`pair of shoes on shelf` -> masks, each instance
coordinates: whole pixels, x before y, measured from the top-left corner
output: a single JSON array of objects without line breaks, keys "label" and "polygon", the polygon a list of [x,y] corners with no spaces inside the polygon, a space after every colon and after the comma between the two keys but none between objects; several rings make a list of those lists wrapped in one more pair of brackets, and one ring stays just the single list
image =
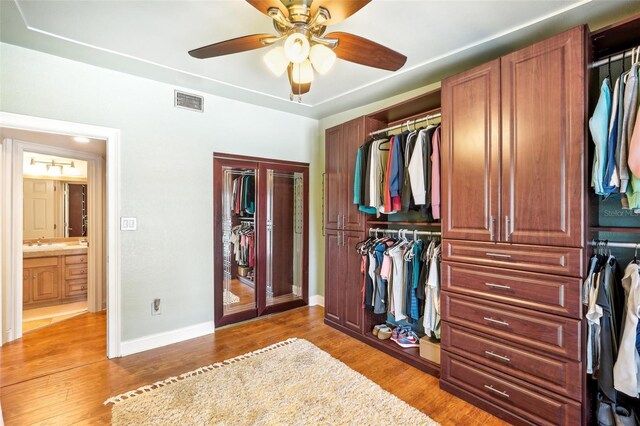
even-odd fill
[{"label": "pair of shoes on shelf", "polygon": [[372,333],[380,339],[385,340],[390,338],[392,334],[392,331],[390,327],[389,327],[385,324],[379,324],[381,325],[376,325],[373,330]]},{"label": "pair of shoes on shelf", "polygon": [[400,347],[406,348],[419,347],[419,338],[410,326],[398,326],[393,330],[391,340],[398,344]]}]

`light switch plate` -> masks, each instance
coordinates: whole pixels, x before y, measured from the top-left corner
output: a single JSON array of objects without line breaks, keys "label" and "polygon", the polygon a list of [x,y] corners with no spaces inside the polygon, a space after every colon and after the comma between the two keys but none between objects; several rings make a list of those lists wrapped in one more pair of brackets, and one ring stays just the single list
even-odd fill
[{"label": "light switch plate", "polygon": [[137,228],[137,219],[134,217],[121,217],[121,231],[135,231]]}]

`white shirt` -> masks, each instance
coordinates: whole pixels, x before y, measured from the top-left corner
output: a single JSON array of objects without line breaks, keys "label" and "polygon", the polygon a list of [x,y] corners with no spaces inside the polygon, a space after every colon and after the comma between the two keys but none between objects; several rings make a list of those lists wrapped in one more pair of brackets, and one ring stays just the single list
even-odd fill
[{"label": "white shirt", "polygon": [[640,390],[640,356],[635,346],[636,336],[636,329],[640,312],[640,265],[631,262],[625,269],[625,274],[622,280],[622,285],[625,291],[626,299],[626,316],[623,333],[617,359],[614,368],[614,385],[615,389],[628,395],[634,397],[638,397]]},{"label": "white shirt", "polygon": [[408,166],[411,188],[414,199],[415,205],[422,205],[426,204],[425,173],[423,154],[423,144],[426,143],[426,129],[422,129],[418,134],[416,142]]},{"label": "white shirt", "polygon": [[425,310],[423,320],[423,324],[425,332],[428,336],[432,336],[436,338],[440,338],[440,279],[437,266],[438,258],[441,250],[441,246],[437,246],[431,255],[429,271],[426,283],[426,291]]}]

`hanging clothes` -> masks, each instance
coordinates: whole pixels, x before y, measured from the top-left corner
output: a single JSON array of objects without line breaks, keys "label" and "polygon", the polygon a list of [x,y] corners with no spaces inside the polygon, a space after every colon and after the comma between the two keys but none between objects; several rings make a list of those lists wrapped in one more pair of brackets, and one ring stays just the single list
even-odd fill
[{"label": "hanging clothes", "polygon": [[255,211],[255,178],[253,174],[245,173],[233,180],[232,187],[232,212],[239,216],[251,216]]},{"label": "hanging clothes", "polygon": [[435,220],[441,220],[441,201],[440,186],[441,160],[440,156],[441,134],[441,126],[438,126],[434,132],[431,143],[432,143],[432,149],[431,160],[432,164],[431,175],[431,203],[433,218]]},{"label": "hanging clothes", "polygon": [[440,339],[441,332],[440,317],[440,296],[441,284],[440,280],[441,272],[441,246],[438,244],[430,255],[430,260],[429,271],[425,286],[426,290],[425,306],[423,320],[423,326],[426,334],[430,337]]},{"label": "hanging clothes", "polygon": [[357,152],[354,176],[354,193],[353,202],[358,205],[359,210],[372,214],[394,214],[399,212],[418,211],[428,221],[434,221],[432,203],[436,200],[438,219],[440,215],[440,126],[431,125],[426,128],[415,131],[405,131],[388,138],[370,140],[361,145]]},{"label": "hanging clothes", "polygon": [[357,244],[356,249],[361,256],[362,290],[364,308],[377,314],[386,314],[394,317],[395,321],[405,321],[410,324],[425,324],[425,333],[438,340],[440,336],[440,269],[441,253],[440,244],[433,239],[427,243],[420,239],[409,241],[403,238],[394,239],[386,237],[382,238],[372,237]]},{"label": "hanging clothes", "polygon": [[614,196],[620,199],[621,208],[633,210],[635,214],[640,214],[640,126],[638,118],[638,111],[640,100],[639,88],[640,84],[640,49],[632,51],[632,64],[629,70],[621,74],[616,80],[612,91],[609,77],[605,78],[601,84],[600,95],[593,115],[589,121],[589,128],[595,147],[591,174],[591,184],[596,194],[607,197]]},{"label": "hanging clothes", "polygon": [[230,241],[233,246],[233,252],[236,263],[240,266],[245,266],[254,267],[255,257],[254,243],[255,233],[253,224],[247,223],[243,223],[232,228],[231,231]]},{"label": "hanging clothes", "polygon": [[600,195],[604,195],[603,185],[604,169],[606,163],[607,141],[609,123],[611,115],[611,91],[609,79],[606,77],[601,86],[600,96],[595,109],[593,115],[589,121],[589,127],[595,145],[591,185],[595,190],[596,194]]},{"label": "hanging clothes", "polygon": [[640,265],[635,262],[631,262],[625,269],[624,276],[621,283],[625,293],[626,308],[622,334],[617,358],[613,369],[614,377],[614,386],[616,390],[637,398],[640,394],[640,355],[636,346],[638,321],[638,317],[640,313]]}]

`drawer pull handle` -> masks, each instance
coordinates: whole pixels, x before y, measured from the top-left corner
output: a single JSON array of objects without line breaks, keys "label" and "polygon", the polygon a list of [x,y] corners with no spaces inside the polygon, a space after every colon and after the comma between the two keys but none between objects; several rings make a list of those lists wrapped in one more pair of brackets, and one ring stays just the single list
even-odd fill
[{"label": "drawer pull handle", "polygon": [[508,357],[497,354],[491,351],[485,351],[485,355],[486,353],[488,355],[510,363],[511,360]]},{"label": "drawer pull handle", "polygon": [[508,393],[504,391],[499,391],[501,390],[496,389],[491,385],[484,385],[484,389],[485,388],[495,393],[504,397],[508,398],[510,397]]},{"label": "drawer pull handle", "polygon": [[494,319],[490,317],[484,317],[483,316],[484,320],[502,325],[507,326],[509,326],[509,323],[505,321]]},{"label": "drawer pull handle", "polygon": [[510,259],[511,257],[511,255],[505,254],[500,253],[486,252],[486,256],[493,257],[497,257],[501,258]]},{"label": "drawer pull handle", "polygon": [[486,286],[493,288],[504,289],[509,290],[507,289],[511,289],[511,287],[507,285],[504,285],[492,283],[485,283]]}]

